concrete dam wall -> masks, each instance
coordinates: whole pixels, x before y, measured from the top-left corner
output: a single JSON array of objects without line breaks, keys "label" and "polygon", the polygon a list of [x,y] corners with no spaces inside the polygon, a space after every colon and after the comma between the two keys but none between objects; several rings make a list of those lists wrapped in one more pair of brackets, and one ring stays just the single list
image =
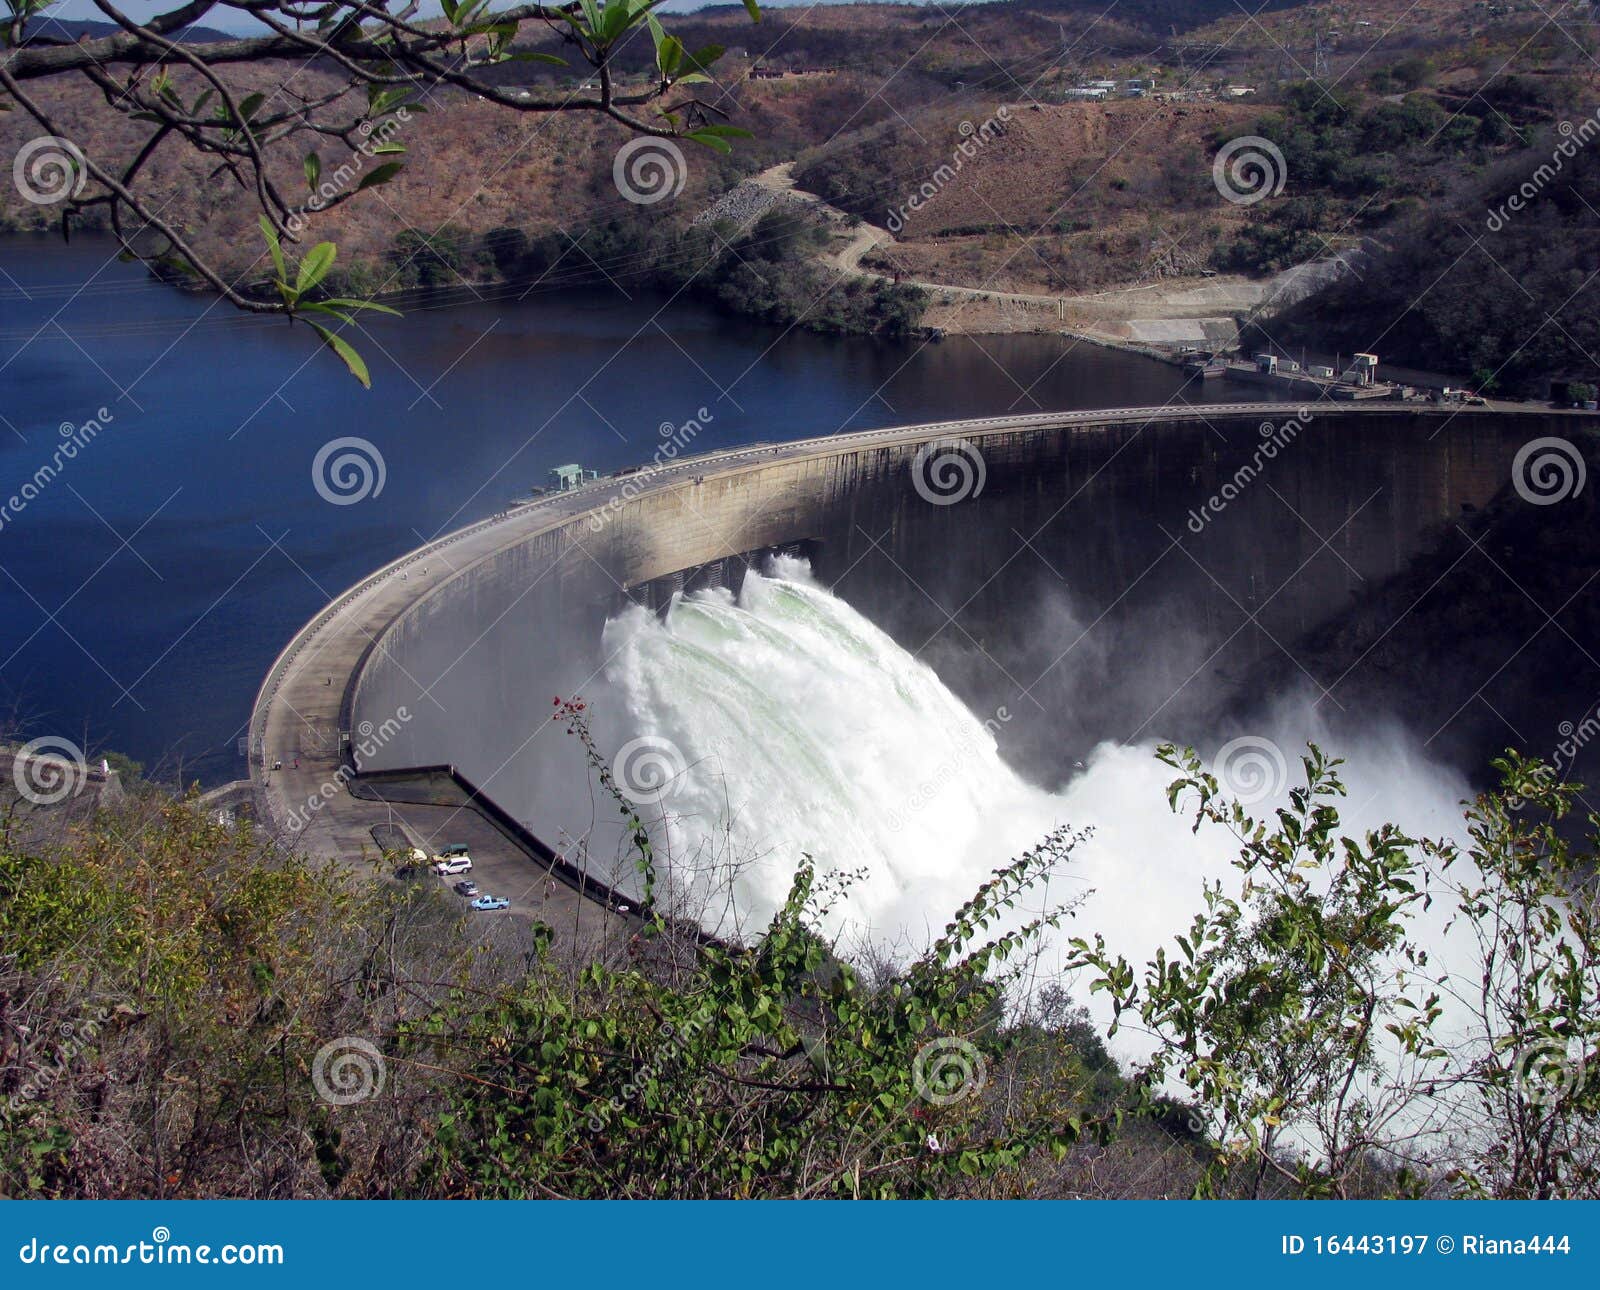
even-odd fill
[{"label": "concrete dam wall", "polygon": [[[341,726],[360,744],[360,732],[385,729],[387,738],[353,756],[360,771],[451,763],[557,849],[613,813],[593,799],[580,748],[552,718],[553,698],[592,693],[600,684],[602,626],[628,600],[655,606],[680,582],[727,582],[743,557],[800,546],[823,582],[924,660],[981,716],[1003,705],[1011,714],[1003,751],[1039,782],[1057,781],[1099,739],[1182,738],[1243,670],[1341,611],[1362,588],[1397,571],[1466,507],[1482,506],[1509,481],[1512,458],[1526,441],[1567,427],[1559,414],[1416,410],[1400,405],[1319,405],[1311,409],[1249,404],[988,421],[864,434],[725,454],[596,484],[560,501],[561,514],[464,563],[447,551],[417,553],[428,585],[370,634],[348,676]],[[604,729],[599,739],[626,739],[625,729]]]}]

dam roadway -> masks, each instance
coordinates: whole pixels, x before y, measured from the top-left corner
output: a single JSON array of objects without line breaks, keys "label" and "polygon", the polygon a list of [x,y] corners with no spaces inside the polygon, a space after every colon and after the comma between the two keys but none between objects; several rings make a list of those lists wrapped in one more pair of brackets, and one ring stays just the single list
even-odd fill
[{"label": "dam roadway", "polygon": [[[623,514],[638,514],[642,503],[674,499],[697,520],[676,548],[670,540],[613,563],[604,576],[619,590],[685,568],[773,543],[775,534],[720,550],[722,531],[686,500],[704,485],[719,484],[756,495],[743,503],[773,509],[742,479],[773,472],[779,489],[786,487],[783,468],[890,451],[887,461],[925,444],[962,438],[983,449],[984,440],[1046,438],[1112,430],[1136,438],[1151,426],[1211,427],[1304,419],[1305,403],[1236,402],[1008,416],[885,428],[683,457],[539,498],[436,539],[383,567],[340,595],[292,638],[271,667],[257,696],[250,722],[250,768],[260,818],[288,843],[315,857],[357,862],[374,857],[378,837],[404,837],[432,852],[457,841],[473,848],[474,876],[482,890],[511,898],[514,908],[588,940],[626,930],[627,914],[618,915],[616,901],[586,901],[550,864],[541,873],[536,860],[468,806],[401,804],[357,798],[348,792],[347,748],[382,741],[393,722],[360,721],[356,699],[364,672],[375,655],[398,667],[380,646],[410,612],[504,553],[555,535],[598,563],[595,553],[571,535],[581,532],[593,542]],[[1579,416],[1511,403],[1471,409],[1377,400],[1312,404],[1312,421],[1393,422],[1397,430],[1431,439],[1458,417],[1513,416],[1534,427]],[[418,705],[427,705],[441,677],[416,687]],[[483,625],[478,640],[494,629],[497,618]]]}]

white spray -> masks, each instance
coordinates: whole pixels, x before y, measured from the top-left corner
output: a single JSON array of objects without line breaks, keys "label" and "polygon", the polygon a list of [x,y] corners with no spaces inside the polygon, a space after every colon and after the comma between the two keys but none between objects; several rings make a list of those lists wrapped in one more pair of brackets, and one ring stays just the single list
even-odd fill
[{"label": "white spray", "polygon": [[[1057,793],[1028,784],[1005,763],[994,736],[1014,716],[1003,708],[979,717],[966,708],[932,671],[851,607],[816,584],[800,561],[780,561],[765,576],[749,575],[737,604],[726,590],[697,593],[678,601],[666,623],[636,609],[607,625],[608,680],[634,732],[673,750],[677,772],[643,812],[677,876],[725,932],[755,926],[781,901],[803,854],[825,869],[862,870],[832,930],[900,945],[922,944],[991,871],[1062,825],[1093,831],[1033,907],[1089,893],[1071,925],[1075,933],[1103,932],[1111,948],[1141,965],[1200,909],[1202,879],[1232,883],[1236,844],[1218,829],[1192,833],[1189,818],[1168,811],[1165,793],[1175,773],[1154,758],[1154,745],[1100,745],[1073,781]],[[1459,829],[1465,782],[1429,761],[1397,727],[1368,737],[1362,748],[1336,747],[1307,704],[1284,704],[1262,735],[1285,752],[1289,768],[1281,801],[1299,772],[1294,759],[1309,738],[1348,758],[1343,822],[1352,835],[1391,820],[1415,836],[1437,836]],[[1261,816],[1276,804],[1268,799],[1251,808]]]}]

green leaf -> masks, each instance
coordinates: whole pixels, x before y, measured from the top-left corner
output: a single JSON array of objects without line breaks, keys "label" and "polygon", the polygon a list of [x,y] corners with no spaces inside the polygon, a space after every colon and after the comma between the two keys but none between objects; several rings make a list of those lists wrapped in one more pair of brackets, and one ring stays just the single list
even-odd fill
[{"label": "green leaf", "polygon": [[730,144],[723,140],[714,136],[707,135],[701,131],[689,132],[685,137],[713,150],[725,154],[731,153],[732,149]]},{"label": "green leaf", "polygon": [[281,282],[287,283],[287,273],[279,236],[276,229],[265,214],[259,217],[259,225],[267,244],[276,271],[277,279]]},{"label": "green leaf", "polygon": [[686,55],[686,62],[698,70],[707,70],[725,54],[725,47],[717,44],[712,44]]},{"label": "green leaf", "polygon": [[316,286],[326,275],[331,268],[336,258],[336,246],[330,242],[323,242],[314,246],[305,256],[299,265],[295,286],[296,294],[303,294]]},{"label": "green leaf", "polygon": [[749,131],[738,127],[722,125],[706,125],[689,132],[683,136],[715,151],[726,154],[732,151],[728,138],[747,138],[752,137]]},{"label": "green leaf", "polygon": [[697,128],[696,132],[723,138],[754,138],[752,132],[741,127],[723,124],[708,124]]},{"label": "green leaf", "polygon": [[579,30],[597,40],[601,37],[603,22],[602,12],[595,0],[580,0],[580,10],[588,28],[580,26]]},{"label": "green leaf", "polygon": [[331,307],[325,302],[316,302],[300,306],[299,312],[303,314],[313,312],[332,317],[345,324],[354,325],[355,319],[351,314],[339,309]]},{"label": "green leaf", "polygon": [[386,305],[367,300],[338,297],[330,297],[320,303],[337,306],[353,310],[361,310],[374,311],[398,317],[403,316],[402,312]]},{"label": "green leaf", "polygon": [[759,23],[761,19],[761,16],[757,0],[744,0],[744,5],[752,20]]},{"label": "green leaf", "polygon": [[265,94],[257,92],[246,96],[238,105],[241,122],[249,122],[265,101]]},{"label": "green leaf", "polygon": [[319,334],[327,345],[342,359],[353,376],[367,389],[371,389],[371,382],[367,367],[361,356],[350,344],[328,329],[315,323],[309,324]]},{"label": "green leaf", "polygon": [[610,0],[602,11],[603,25],[602,29],[605,42],[609,44],[626,32],[636,19],[637,15],[633,0]]},{"label": "green leaf", "polygon": [[357,192],[389,182],[398,173],[403,169],[403,163],[397,162],[391,162],[381,165],[366,175],[357,186]]},{"label": "green leaf", "polygon": [[313,151],[306,154],[303,162],[305,175],[307,180],[308,189],[315,191],[319,180],[321,169],[320,156]]},{"label": "green leaf", "polygon": [[663,77],[670,78],[680,65],[685,53],[685,48],[678,38],[664,33],[656,43],[657,66]]}]

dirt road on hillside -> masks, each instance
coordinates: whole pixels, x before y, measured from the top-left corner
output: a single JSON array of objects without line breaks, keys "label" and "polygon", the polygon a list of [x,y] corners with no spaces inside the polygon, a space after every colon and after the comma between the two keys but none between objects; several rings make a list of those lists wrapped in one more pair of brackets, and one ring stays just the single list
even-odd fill
[{"label": "dirt road on hillside", "polygon": [[[1305,294],[1321,280],[1317,265],[1299,265],[1269,278],[1253,279],[1237,275],[1212,275],[1118,288],[1082,295],[1054,295],[1001,291],[952,283],[900,278],[900,283],[924,289],[932,299],[928,323],[949,332],[977,333],[1042,330],[1085,334],[1105,341],[1142,344],[1217,343],[1233,332],[1237,316],[1251,314],[1281,296]],[[771,167],[746,181],[771,193],[807,204],[849,236],[845,245],[820,256],[823,262],[844,272],[876,281],[890,281],[889,276],[860,266],[865,255],[880,247],[892,247],[896,240],[887,230],[861,220],[795,185],[793,161]]]}]

